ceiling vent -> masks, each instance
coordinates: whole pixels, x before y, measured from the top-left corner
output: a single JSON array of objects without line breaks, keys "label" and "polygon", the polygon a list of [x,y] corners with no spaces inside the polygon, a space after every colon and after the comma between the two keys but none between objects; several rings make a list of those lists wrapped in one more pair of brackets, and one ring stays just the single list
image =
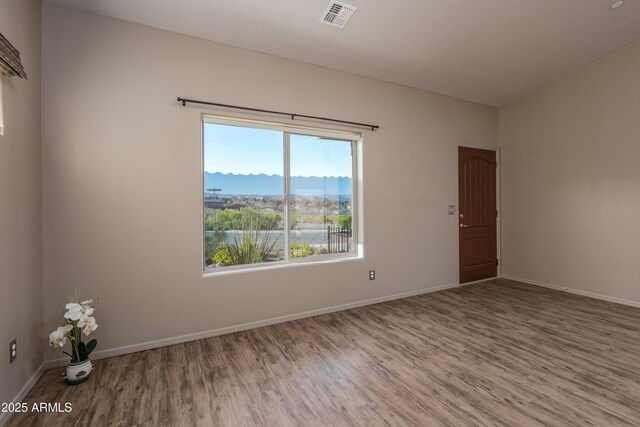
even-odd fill
[{"label": "ceiling vent", "polygon": [[353,6],[337,1],[330,2],[321,19],[319,20],[322,22],[329,25],[340,28],[344,28],[347,23],[352,16],[355,12],[357,8]]}]

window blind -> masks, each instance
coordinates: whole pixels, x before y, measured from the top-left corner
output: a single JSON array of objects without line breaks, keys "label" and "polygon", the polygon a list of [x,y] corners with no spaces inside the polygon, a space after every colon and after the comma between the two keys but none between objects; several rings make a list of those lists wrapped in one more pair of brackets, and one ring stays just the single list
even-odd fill
[{"label": "window blind", "polygon": [[18,76],[26,79],[27,77],[20,60],[20,54],[16,48],[0,33],[0,73],[10,76]]}]

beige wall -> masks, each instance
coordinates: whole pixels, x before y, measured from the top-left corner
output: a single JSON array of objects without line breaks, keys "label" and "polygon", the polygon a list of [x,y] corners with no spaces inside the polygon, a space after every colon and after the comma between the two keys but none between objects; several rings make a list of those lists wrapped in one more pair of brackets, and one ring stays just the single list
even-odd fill
[{"label": "beige wall", "polygon": [[640,263],[640,118],[640,38],[582,68],[500,109],[500,140],[502,159],[502,220],[503,274],[577,290],[640,303],[640,287],[638,283],[638,267]]},{"label": "beige wall", "polygon": [[[20,51],[22,62],[28,75],[28,80],[0,76],[5,132],[0,140],[0,402],[11,402],[43,362],[41,245],[42,241],[41,212],[41,143],[40,135],[41,69],[41,5],[39,0],[0,0],[0,32]],[[9,365],[8,352],[9,342],[17,336],[18,341],[18,359]]]},{"label": "beige wall", "polygon": [[[497,109],[433,94],[125,22],[46,5],[44,16],[44,176],[45,330],[52,329],[59,320],[60,309],[72,287],[80,287],[84,295],[101,299],[97,310],[99,351],[231,326],[457,282],[457,218],[447,215],[447,204],[457,204],[457,145],[497,148]],[[381,124],[380,132],[365,131],[363,149],[365,259],[214,276],[201,277],[201,166],[200,113],[208,110],[179,106],[174,100],[179,96]],[[367,281],[367,269],[377,269],[377,281]]]}]

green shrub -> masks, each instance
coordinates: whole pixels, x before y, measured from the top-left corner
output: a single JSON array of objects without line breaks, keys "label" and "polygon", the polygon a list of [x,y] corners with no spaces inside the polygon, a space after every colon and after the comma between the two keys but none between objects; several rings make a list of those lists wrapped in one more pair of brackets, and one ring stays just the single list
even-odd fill
[{"label": "green shrub", "polygon": [[214,264],[219,265],[224,265],[231,264],[231,259],[229,255],[228,251],[226,247],[223,247],[217,251],[213,258]]},{"label": "green shrub", "polygon": [[213,234],[207,234],[205,238],[204,250],[205,252],[205,260],[212,259],[219,249],[219,248],[226,240],[226,232],[222,230],[215,230]]},{"label": "green shrub", "polygon": [[311,246],[307,243],[300,244],[302,245],[294,244],[291,245],[291,257],[295,258],[299,258],[309,256],[315,255],[317,254]]},{"label": "green shrub", "polygon": [[243,224],[241,236],[239,238],[237,234],[234,235],[234,242],[223,244],[221,250],[225,251],[228,258],[227,264],[232,265],[260,263],[268,261],[277,255],[277,251],[275,247],[277,239],[272,239],[268,230],[264,232],[260,237],[260,231],[253,222]]},{"label": "green shrub", "polygon": [[351,226],[352,220],[352,216],[350,215],[340,214],[339,216],[338,214],[337,224],[339,227],[344,228]]},{"label": "green shrub", "polygon": [[282,221],[282,215],[276,212],[264,212],[255,208],[247,207],[237,209],[216,210],[210,209],[205,209],[205,231],[212,231],[217,229],[224,230],[242,230],[244,224],[251,223],[259,230],[273,230],[279,228]]}]

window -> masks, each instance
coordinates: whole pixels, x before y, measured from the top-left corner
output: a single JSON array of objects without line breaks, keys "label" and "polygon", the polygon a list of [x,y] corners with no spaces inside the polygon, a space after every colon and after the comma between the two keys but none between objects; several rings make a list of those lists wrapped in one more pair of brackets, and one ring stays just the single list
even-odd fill
[{"label": "window", "polygon": [[203,123],[204,270],[209,271],[258,264],[297,262],[357,255],[356,223],[356,143],[361,138],[359,134],[324,131],[210,117],[204,117]]}]

